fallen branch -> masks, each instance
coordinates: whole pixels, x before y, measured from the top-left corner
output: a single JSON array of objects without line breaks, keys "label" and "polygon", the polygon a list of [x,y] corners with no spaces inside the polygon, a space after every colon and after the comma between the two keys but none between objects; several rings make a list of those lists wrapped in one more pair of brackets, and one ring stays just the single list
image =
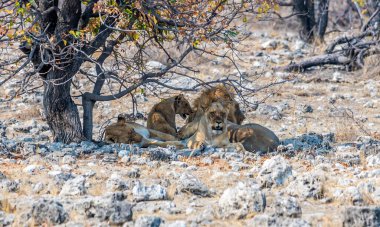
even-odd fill
[{"label": "fallen branch", "polygon": [[290,63],[289,65],[275,68],[274,70],[282,71],[297,72],[303,72],[310,67],[319,66],[331,64],[336,65],[346,65],[350,63],[351,59],[345,56],[340,53],[337,53],[333,54],[329,54],[318,56],[316,56],[306,60],[299,63]]}]

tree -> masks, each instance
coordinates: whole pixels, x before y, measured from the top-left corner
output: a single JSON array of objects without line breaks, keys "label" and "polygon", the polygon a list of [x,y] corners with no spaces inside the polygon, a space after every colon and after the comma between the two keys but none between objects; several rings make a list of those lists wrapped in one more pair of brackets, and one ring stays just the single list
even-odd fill
[{"label": "tree", "polygon": [[[328,45],[325,50],[325,54],[311,57],[298,63],[292,62],[286,66],[277,67],[276,69],[279,70],[302,72],[312,67],[326,65],[341,65],[350,70],[360,69],[364,67],[364,59],[372,55],[376,55],[380,54],[379,44],[380,24],[380,2],[373,0],[347,0],[348,4],[349,10],[354,10],[357,14],[359,19],[359,23],[349,25],[350,29],[355,28],[357,34],[345,34],[337,38]],[[305,13],[308,11],[304,11],[305,17],[301,16],[305,21],[303,24],[304,31],[309,31],[310,36],[314,36],[315,30],[312,22],[307,22],[311,17],[312,13]],[[314,5],[314,0],[308,0],[302,1],[294,0],[293,3],[306,4],[308,2]],[[345,16],[347,10],[344,10],[343,16]],[[326,17],[329,15],[326,12]],[[294,5],[296,9],[298,7]],[[305,26],[309,24],[311,26]]]},{"label": "tree", "polygon": [[[23,54],[16,59],[7,60],[0,63],[4,78],[0,82],[0,86],[17,77],[23,71],[21,87],[15,96],[30,89],[33,79],[43,80],[44,92],[43,104],[47,122],[53,134],[54,141],[68,143],[92,139],[92,114],[95,102],[113,100],[121,97],[148,83],[181,90],[181,88],[168,86],[159,80],[166,75],[177,70],[192,70],[181,63],[192,52],[228,57],[228,55],[207,49],[208,43],[223,43],[233,49],[239,32],[231,24],[237,19],[244,20],[243,13],[268,11],[275,3],[271,0],[249,1],[208,0],[204,1],[192,0],[185,1],[177,0],[160,1],[156,0],[139,0],[133,1],[111,0],[3,0],[0,4],[0,42],[8,48],[12,45],[18,45]],[[87,76],[89,81],[93,82],[93,90],[82,93],[83,117],[83,130],[78,109],[71,96],[72,82],[78,71]],[[149,57],[147,53],[151,48],[166,55],[169,64],[160,70],[153,72],[146,70],[145,63]],[[206,82],[197,80],[198,84],[193,89],[205,84],[220,82],[241,83],[241,79],[228,79]],[[107,94],[101,93],[107,80],[118,83],[118,89],[109,89]],[[93,64],[96,69],[96,76],[81,70],[82,64]],[[115,61],[112,69],[105,67],[105,62],[111,58]],[[168,52],[169,46],[176,46],[178,50],[175,54]],[[124,51],[127,45],[129,52]]]},{"label": "tree", "polygon": [[319,0],[317,7],[316,8],[314,0],[293,0],[293,4],[294,10],[298,17],[301,24],[300,36],[302,40],[309,42],[315,41],[313,40],[317,39],[322,41],[327,28],[328,20],[329,4],[329,0]]}]

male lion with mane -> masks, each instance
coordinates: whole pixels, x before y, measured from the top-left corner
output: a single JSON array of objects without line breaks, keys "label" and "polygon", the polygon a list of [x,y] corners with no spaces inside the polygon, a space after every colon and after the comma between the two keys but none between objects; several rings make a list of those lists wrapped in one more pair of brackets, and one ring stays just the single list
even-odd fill
[{"label": "male lion with mane", "polygon": [[252,123],[244,125],[240,125],[245,118],[237,102],[234,98],[233,92],[221,85],[214,87],[203,91],[199,97],[194,102],[194,113],[188,117],[189,122],[179,130],[178,135],[179,139],[185,139],[191,137],[197,131],[199,124],[198,124],[206,109],[214,102],[218,102],[229,103],[230,105],[227,118],[227,127],[230,143],[242,143],[246,151],[271,151],[275,150],[279,144],[279,139],[271,130],[261,125]]}]

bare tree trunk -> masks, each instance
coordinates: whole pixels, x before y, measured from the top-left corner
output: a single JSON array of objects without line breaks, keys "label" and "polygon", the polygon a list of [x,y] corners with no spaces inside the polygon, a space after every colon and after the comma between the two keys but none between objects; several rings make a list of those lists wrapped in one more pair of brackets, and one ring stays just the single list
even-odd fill
[{"label": "bare tree trunk", "polygon": [[[98,58],[96,67],[97,79],[94,86],[92,94],[96,95],[100,95],[101,90],[104,84],[106,77],[101,67],[105,61],[111,54],[114,48],[125,36],[125,34],[121,34],[117,39],[118,40],[109,41],[107,45],[103,49],[102,54]],[[93,130],[93,110],[96,100],[89,98],[87,94],[82,95],[83,111],[83,131],[84,135],[88,140],[92,140]]]},{"label": "bare tree trunk", "polygon": [[44,84],[44,97],[43,101],[47,122],[53,134],[53,138],[54,142],[61,142],[66,143],[75,142],[79,142],[85,139],[83,135],[79,114],[76,104],[73,101],[70,94],[70,90],[73,73],[62,71],[51,70],[48,74]]},{"label": "bare tree trunk", "polygon": [[317,32],[317,36],[320,41],[323,41],[324,36],[327,28],[328,22],[329,0],[320,0],[320,1],[318,5],[318,23]]},{"label": "bare tree trunk", "polygon": [[301,23],[302,29],[301,27],[300,34],[300,38],[305,41],[307,42],[311,42],[314,38],[314,29],[316,24],[315,20],[314,7],[314,0],[293,0],[294,8],[295,13],[297,13]]}]

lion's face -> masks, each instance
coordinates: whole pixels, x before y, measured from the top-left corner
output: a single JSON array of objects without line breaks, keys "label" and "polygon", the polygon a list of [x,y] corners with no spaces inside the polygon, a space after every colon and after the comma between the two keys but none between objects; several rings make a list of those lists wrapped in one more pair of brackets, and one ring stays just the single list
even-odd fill
[{"label": "lion's face", "polygon": [[175,101],[174,106],[176,114],[179,114],[184,120],[188,116],[193,112],[190,104],[186,98],[181,94],[175,98]]},{"label": "lion's face", "polygon": [[[217,86],[206,90],[202,92],[202,94],[194,101],[194,105],[197,111],[202,113],[214,102],[229,103],[229,112],[227,117],[228,121],[238,124],[241,124],[245,118],[243,113],[240,108],[239,104],[235,101],[233,91],[224,86]],[[190,116],[189,121],[190,122],[197,116]]]},{"label": "lion's face", "polygon": [[106,129],[105,141],[108,142],[113,143],[117,143],[132,144],[139,143],[142,141],[143,137],[139,134],[134,131],[134,129],[124,124],[125,125],[112,125],[107,128]]},{"label": "lion's face", "polygon": [[212,132],[212,133],[217,135],[222,133],[226,131],[227,116],[229,110],[220,103],[219,102],[215,102],[210,105],[205,114],[206,117],[211,126]]},{"label": "lion's face", "polygon": [[126,141],[122,143],[130,144],[139,143],[142,141],[143,137],[139,134],[132,128],[127,128],[125,135],[123,135],[123,139],[124,137]]}]

